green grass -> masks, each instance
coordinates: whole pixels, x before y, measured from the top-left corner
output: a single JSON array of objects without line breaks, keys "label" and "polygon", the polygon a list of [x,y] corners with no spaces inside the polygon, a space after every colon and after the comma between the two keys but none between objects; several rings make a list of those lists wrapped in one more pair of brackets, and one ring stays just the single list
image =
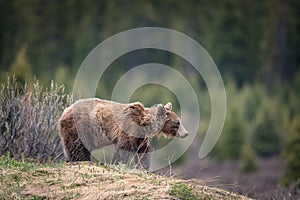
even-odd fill
[{"label": "green grass", "polygon": [[172,184],[168,191],[170,195],[171,195],[177,198],[187,200],[200,200],[200,198],[194,193],[192,188],[188,185],[184,183],[175,183],[173,184]]},{"label": "green grass", "polygon": [[40,163],[39,161],[32,159],[27,159],[25,162],[25,159],[22,159],[22,161],[18,161],[11,157],[10,153],[8,151],[7,155],[4,155],[0,156],[0,168],[5,169],[17,169],[24,172],[42,167],[60,167],[64,165],[64,162],[60,162],[56,163],[49,161],[44,163]]},{"label": "green grass", "polygon": [[20,162],[11,157],[9,152],[8,151],[7,155],[3,156],[0,157],[0,168],[7,169],[18,169],[22,171],[27,171],[35,167],[36,167],[36,165],[32,163],[28,162]]}]

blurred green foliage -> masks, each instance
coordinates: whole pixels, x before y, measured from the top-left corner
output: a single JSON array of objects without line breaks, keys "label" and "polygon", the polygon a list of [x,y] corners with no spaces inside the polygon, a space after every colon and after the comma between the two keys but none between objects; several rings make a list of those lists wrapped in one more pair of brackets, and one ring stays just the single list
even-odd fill
[{"label": "blurred green foliage", "polygon": [[299,188],[300,186],[300,118],[299,116],[294,119],[294,120],[292,124],[286,147],[284,153],[286,157],[286,171],[284,177],[283,176],[282,182],[284,185],[288,185],[292,183],[297,183]]},{"label": "blurred green foliage", "polygon": [[[58,80],[62,78],[73,80],[75,74],[84,58],[94,47],[107,38],[122,31],[137,27],[150,26],[166,27],[180,31],[190,36],[200,43],[210,54],[219,68],[223,76],[233,76],[238,85],[258,81],[267,82],[268,86],[272,86],[272,82],[277,79],[284,80],[290,80],[297,70],[300,62],[299,55],[300,38],[299,31],[300,24],[299,19],[299,0],[283,1],[279,0],[253,1],[248,0],[244,1],[233,0],[215,1],[196,0],[180,1],[172,0],[164,1],[152,0],[148,1],[144,0],[140,1],[102,0],[86,1],[76,0],[54,1],[29,0],[25,2],[20,0],[0,0],[0,68],[1,73],[10,71],[11,66],[17,59],[18,52],[25,51],[27,62],[31,67],[30,71],[44,84],[53,78]],[[157,53],[143,51],[123,59],[113,71],[113,74],[117,74],[142,62],[146,63],[150,60],[171,65],[180,70],[190,71],[175,55]],[[67,81],[67,88],[72,89],[72,81]],[[56,75],[61,72],[68,73],[67,77]],[[109,83],[106,83],[105,88],[109,88]]]},{"label": "blurred green foliage", "polygon": [[[300,91],[298,85],[300,84],[299,79],[299,72],[293,81],[286,83],[274,83],[274,89],[271,91],[267,91],[264,84],[257,82],[253,84],[245,84],[239,87],[232,77],[226,81],[227,105],[227,112],[225,124],[219,140],[211,155],[221,161],[230,159],[233,160],[241,160],[241,172],[248,172],[257,169],[256,157],[262,157],[279,156],[284,149],[291,145],[286,143],[291,127],[300,123],[295,121],[293,126],[292,121],[299,113]],[[205,130],[200,129],[201,135],[205,134]],[[288,153],[283,157],[288,159]]]},{"label": "blurred green foliage", "polygon": [[276,124],[270,111],[266,110],[265,108],[261,108],[258,112],[255,121],[254,129],[252,135],[252,143],[254,148],[258,155],[265,156],[270,156],[280,152],[281,145],[279,133],[277,127],[276,129]]},{"label": "blurred green foliage", "polygon": [[226,118],[225,125],[223,129],[221,137],[218,144],[216,148],[216,157],[220,160],[224,160],[231,159],[238,160],[242,155],[242,147],[245,142],[246,136],[245,131],[245,124],[244,120],[241,116],[236,107],[233,107],[228,110]]},{"label": "blurred green foliage", "polygon": [[246,144],[244,145],[243,145],[241,153],[242,154],[241,161],[241,171],[245,173],[253,172],[254,171],[258,170],[258,167],[256,154],[254,150],[251,146],[250,144]]}]

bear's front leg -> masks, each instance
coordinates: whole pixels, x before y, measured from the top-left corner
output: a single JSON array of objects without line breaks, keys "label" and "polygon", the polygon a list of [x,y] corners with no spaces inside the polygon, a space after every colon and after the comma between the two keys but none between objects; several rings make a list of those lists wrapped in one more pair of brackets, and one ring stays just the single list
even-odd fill
[{"label": "bear's front leg", "polygon": [[130,138],[131,139],[125,139],[119,140],[117,144],[116,145],[116,151],[114,155],[112,160],[113,164],[117,164],[122,163],[127,164],[129,167],[131,163],[131,159],[136,151],[135,148],[133,140],[134,142],[134,140]]},{"label": "bear's front leg", "polygon": [[130,164],[128,163],[130,158],[132,157],[133,153],[127,150],[122,149],[120,148],[116,148],[116,153],[114,155],[112,160],[113,164],[120,164],[118,163]]},{"label": "bear's front leg", "polygon": [[150,153],[154,150],[153,149],[150,144],[150,141],[148,139],[144,139],[140,144],[139,142],[139,148],[138,146],[137,153],[135,155],[135,162],[138,168],[143,168],[141,169],[149,170],[150,165],[151,157]]},{"label": "bear's front leg", "polygon": [[145,170],[149,170],[151,160],[151,156],[149,151],[148,153],[144,153],[140,154],[139,153],[135,155],[135,162],[138,168],[145,169]]}]

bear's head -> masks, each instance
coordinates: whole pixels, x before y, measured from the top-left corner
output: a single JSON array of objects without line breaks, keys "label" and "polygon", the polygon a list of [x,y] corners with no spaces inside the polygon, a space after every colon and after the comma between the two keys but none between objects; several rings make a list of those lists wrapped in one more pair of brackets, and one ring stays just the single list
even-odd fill
[{"label": "bear's head", "polygon": [[184,128],[180,119],[172,110],[172,105],[169,101],[166,105],[160,104],[156,105],[149,108],[145,108],[141,103],[136,102],[129,105],[129,113],[131,117],[132,121],[134,121],[136,125],[128,125],[131,124],[127,119],[126,126],[129,129],[126,129],[127,133],[138,133],[138,137],[152,137],[158,134],[162,134],[168,138],[177,137],[185,138],[188,134],[185,128]]},{"label": "bear's head", "polygon": [[189,135],[189,134],[185,128],[184,127],[180,119],[177,115],[176,113],[172,112],[172,105],[169,101],[164,107],[166,111],[166,121],[161,131],[162,134],[169,138],[172,137],[179,137],[183,138]]}]

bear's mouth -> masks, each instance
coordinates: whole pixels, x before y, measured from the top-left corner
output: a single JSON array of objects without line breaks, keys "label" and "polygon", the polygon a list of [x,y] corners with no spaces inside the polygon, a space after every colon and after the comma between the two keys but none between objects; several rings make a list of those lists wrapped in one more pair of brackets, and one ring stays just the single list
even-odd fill
[{"label": "bear's mouth", "polygon": [[175,137],[175,136],[169,133],[161,132],[157,134],[158,139],[162,136],[166,139],[171,139]]},{"label": "bear's mouth", "polygon": [[164,138],[169,139],[173,139],[175,136],[171,134],[163,134],[165,133],[162,134]]},{"label": "bear's mouth", "polygon": [[163,132],[162,135],[167,139],[171,139],[175,137],[176,135],[177,137],[177,131],[173,130],[169,131],[171,132]]}]

